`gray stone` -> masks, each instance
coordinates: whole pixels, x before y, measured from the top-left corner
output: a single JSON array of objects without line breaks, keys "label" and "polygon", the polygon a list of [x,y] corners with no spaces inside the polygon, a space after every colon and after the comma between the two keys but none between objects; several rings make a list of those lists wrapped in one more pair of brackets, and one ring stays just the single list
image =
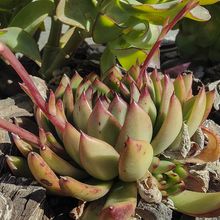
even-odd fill
[{"label": "gray stone", "polygon": [[140,216],[141,216],[142,219],[147,220],[171,220],[172,218],[172,211],[169,207],[162,203],[157,204],[155,203],[147,203],[142,200],[140,200],[136,209],[136,213]]}]

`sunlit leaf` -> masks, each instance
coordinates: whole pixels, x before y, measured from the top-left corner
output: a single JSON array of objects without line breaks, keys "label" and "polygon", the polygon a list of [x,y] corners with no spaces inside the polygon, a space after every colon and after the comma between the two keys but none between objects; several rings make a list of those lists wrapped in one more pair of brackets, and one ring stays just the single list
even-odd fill
[{"label": "sunlit leaf", "polygon": [[96,10],[95,6],[94,1],[90,0],[67,0],[69,1],[64,0],[60,0],[60,1],[57,7],[56,13],[58,18],[63,22],[69,25],[90,31],[91,26],[93,23],[95,19],[96,15]]},{"label": "sunlit leaf", "polygon": [[38,46],[34,39],[26,32],[20,28],[14,27],[8,27],[10,28],[1,29],[0,32],[0,41],[4,42],[7,45],[15,52],[19,52],[30,58],[38,63],[40,63],[41,60],[39,51]]},{"label": "sunlit leaf", "polygon": [[97,43],[105,43],[116,38],[120,35],[122,34],[122,28],[120,28],[116,22],[109,17],[105,15],[99,15],[96,20],[95,24],[93,28],[93,33],[92,33],[94,41]]},{"label": "sunlit leaf", "polygon": [[36,30],[41,24],[44,20],[54,9],[54,4],[52,0],[39,0],[37,1],[31,2],[21,9],[12,20],[9,25],[11,27],[19,27],[23,29],[27,32],[31,34],[35,32]]}]

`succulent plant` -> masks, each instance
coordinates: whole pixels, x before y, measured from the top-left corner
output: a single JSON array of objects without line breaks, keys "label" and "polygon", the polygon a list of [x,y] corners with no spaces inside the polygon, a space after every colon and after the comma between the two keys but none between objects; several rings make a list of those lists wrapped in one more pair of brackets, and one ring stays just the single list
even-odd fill
[{"label": "succulent plant", "polygon": [[[4,59],[8,61],[23,81],[22,88],[32,100],[35,105],[35,116],[39,129],[39,137],[0,118],[0,127],[11,132],[15,144],[24,157],[7,156],[7,162],[12,172],[17,175],[32,176],[51,193],[63,196],[67,196],[89,202],[81,219],[106,219],[129,219],[134,215],[137,202],[137,194],[147,201],[148,187],[151,181],[159,197],[168,197],[172,199],[177,209],[184,213],[201,216],[217,215],[220,209],[219,192],[211,194],[184,190],[186,181],[189,174],[183,161],[196,159],[204,162],[204,151],[207,151],[210,157],[207,161],[214,161],[220,157],[218,137],[210,131],[200,127],[211,109],[214,97],[213,91],[206,93],[203,87],[196,96],[192,94],[192,74],[186,75],[180,75],[174,80],[159,74],[156,69],[149,75],[145,71],[165,34],[196,4],[193,2],[186,5],[171,22],[167,21],[164,26],[159,37],[142,66],[134,65],[125,75],[117,68],[112,68],[106,78],[101,81],[96,74],[91,74],[83,79],[77,72],[70,80],[67,76],[63,77],[55,92],[51,91],[46,102],[36,88],[29,75],[10,50],[4,45],[0,43],[0,52]],[[206,133],[208,140],[207,147],[196,152],[196,156],[190,152],[192,146],[200,144],[195,135],[200,132]],[[172,154],[172,152],[180,152],[181,161],[177,161],[176,158],[163,159],[161,155]],[[216,151],[214,159],[210,153],[215,144]],[[193,206],[189,207],[185,202],[193,201]],[[205,205],[205,209],[199,209],[201,202]],[[183,137],[187,136],[188,143]],[[190,197],[195,194],[195,198]]]},{"label": "succulent plant", "polygon": [[[189,60],[200,61],[210,62],[214,63],[220,61],[220,44],[218,28],[220,23],[220,19],[219,15],[220,11],[220,3],[217,3],[214,5],[205,6],[209,11],[211,15],[211,19],[201,24],[195,22],[188,19],[184,19],[180,22],[179,27],[179,32],[176,39],[176,43],[178,47],[180,55],[184,58]],[[196,29],[198,31],[195,31],[195,27]]]}]

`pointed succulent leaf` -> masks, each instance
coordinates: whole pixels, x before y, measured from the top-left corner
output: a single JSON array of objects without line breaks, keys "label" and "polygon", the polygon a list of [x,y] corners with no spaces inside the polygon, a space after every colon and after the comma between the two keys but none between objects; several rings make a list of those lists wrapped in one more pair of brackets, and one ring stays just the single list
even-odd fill
[{"label": "pointed succulent leaf", "polygon": [[92,112],[92,110],[89,103],[88,104],[87,98],[85,94],[85,92],[83,92],[79,98],[79,99],[76,100],[74,109],[73,114],[74,123],[75,123],[78,128],[84,132],[88,131],[87,130],[87,126],[88,120]]},{"label": "pointed succulent leaf", "polygon": [[76,168],[71,164],[59,156],[55,153],[48,147],[45,144],[40,150],[40,154],[41,156],[51,169],[56,173],[60,175],[64,175],[74,177],[72,178],[80,179],[84,178],[88,176],[85,172],[77,168]]},{"label": "pointed succulent leaf", "polygon": [[74,105],[74,98],[72,90],[69,84],[68,84],[64,93],[63,98],[63,103],[66,115],[69,120],[71,120],[72,117],[71,117],[73,113]]},{"label": "pointed succulent leaf", "polygon": [[102,197],[106,194],[107,194],[111,187],[112,183],[111,181],[100,181],[94,180],[93,182],[86,184],[88,183],[83,183],[73,178],[69,177],[61,177],[59,181],[60,186],[63,191],[68,195],[74,198],[85,201],[93,201],[98,199]]},{"label": "pointed succulent leaf", "polygon": [[55,95],[51,89],[50,92],[47,105],[47,109],[50,114],[54,116],[56,115],[56,99]]},{"label": "pointed succulent leaf", "polygon": [[138,61],[135,65],[131,65],[133,66],[128,70],[128,74],[136,81],[137,80],[140,73],[140,67],[138,63]]},{"label": "pointed succulent leaf", "polygon": [[146,86],[142,89],[138,102],[138,105],[150,116],[152,123],[152,125],[154,125],[157,115],[157,110],[155,105]]},{"label": "pointed succulent leaf", "polygon": [[192,88],[193,78],[193,74],[191,73],[189,74],[185,74],[182,76],[183,78],[186,90],[186,97],[187,99],[191,98],[192,94]]},{"label": "pointed succulent leaf", "polygon": [[122,126],[124,124],[125,118],[127,112],[128,106],[126,102],[121,98],[117,95],[117,92],[114,98],[111,103],[110,102],[109,109],[107,110],[113,114],[120,124]]},{"label": "pointed succulent leaf", "polygon": [[135,210],[137,202],[137,190],[136,183],[129,183],[119,182],[114,185],[112,190],[108,196],[107,200],[100,214],[100,220],[106,220],[104,219],[112,220],[116,219],[125,220],[129,219],[131,216],[135,214]]},{"label": "pointed succulent leaf", "polygon": [[60,82],[58,87],[57,88],[55,92],[55,95],[56,99],[61,98],[63,95],[68,84],[70,84],[70,80],[68,76],[64,74]]},{"label": "pointed succulent leaf", "polygon": [[176,79],[175,78],[173,85],[174,83],[174,86],[175,94],[181,103],[182,105],[185,102],[187,93],[186,94],[186,89],[183,77],[181,74],[179,74]]},{"label": "pointed succulent leaf", "polygon": [[96,103],[96,104],[88,120],[87,133],[92,136],[104,141],[114,146],[118,136],[121,126],[115,117],[104,107],[103,103],[100,98]]},{"label": "pointed succulent leaf", "polygon": [[32,145],[31,145],[25,141],[21,139],[20,138],[20,137],[12,133],[12,137],[15,144],[18,149],[22,154],[25,157],[27,157],[28,153],[31,153],[29,152],[33,151],[33,149]]},{"label": "pointed succulent leaf", "polygon": [[150,77],[152,81],[154,86],[155,96],[155,104],[157,108],[158,110],[161,102],[162,92],[162,87],[161,80],[158,74],[157,69],[153,69],[155,70],[151,73]]},{"label": "pointed succulent leaf", "polygon": [[206,97],[205,90],[203,87],[195,98],[192,108],[187,110],[190,112],[190,113],[188,117],[184,119],[186,119],[186,123],[188,127],[190,137],[193,135],[198,128],[201,123],[205,112],[206,104]]},{"label": "pointed succulent leaf", "polygon": [[131,83],[130,88],[130,94],[131,98],[130,96],[131,100],[135,100],[133,101],[138,102],[140,95],[140,93],[136,85],[134,84],[136,83]]},{"label": "pointed succulent leaf", "polygon": [[75,98],[76,100],[80,97],[83,92],[87,90],[90,86],[92,84],[90,80],[86,80],[88,81],[82,81],[79,85],[76,90]]},{"label": "pointed succulent leaf", "polygon": [[[174,94],[171,98],[169,108],[168,113],[160,129],[156,135],[153,139],[151,143],[151,144],[153,147],[154,151],[154,155],[156,155],[162,152],[170,146],[170,145],[175,139],[179,133],[181,129],[182,125],[182,108],[180,103],[178,99]],[[175,118],[174,116],[175,114]]]},{"label": "pointed succulent leaf", "polygon": [[67,154],[63,146],[61,146],[61,145],[57,140],[55,136],[50,132],[46,132],[47,141],[47,145],[56,153],[61,156],[67,157]]},{"label": "pointed succulent leaf", "polygon": [[147,113],[136,103],[132,102],[129,107],[128,110],[125,120],[124,124],[119,134],[115,147],[118,152],[121,152],[128,137],[132,138],[136,140],[141,140],[145,141],[149,143],[151,141],[152,135],[152,125],[151,120]]},{"label": "pointed succulent leaf", "polygon": [[117,176],[118,174],[118,165],[119,155],[115,149],[110,145],[105,142],[95,138],[89,136],[83,133],[81,133],[80,140],[80,146],[79,144],[80,152],[80,157],[81,163],[85,170],[92,176],[98,179],[103,180],[110,180]]},{"label": "pointed succulent leaf", "polygon": [[9,168],[13,174],[14,175],[20,177],[25,177],[29,178],[33,176],[32,175],[30,171],[28,166],[27,161],[25,158],[17,156],[12,156],[6,155],[5,158],[6,156],[6,161]]},{"label": "pointed succulent leaf", "polygon": [[96,78],[92,84],[92,86],[94,90],[94,92],[98,92],[98,94],[102,95],[106,95],[108,94],[110,90],[104,83],[97,79]]},{"label": "pointed succulent leaf", "polygon": [[80,134],[71,124],[67,122],[63,133],[63,141],[64,147],[69,156],[77,163],[80,164],[79,150],[79,146]]},{"label": "pointed succulent leaf", "polygon": [[123,149],[120,154],[119,163],[119,178],[124,181],[127,182],[132,182],[136,181],[144,176],[149,168],[153,158],[153,149],[151,145],[145,141],[138,141],[131,139],[133,138],[128,138]]},{"label": "pointed succulent leaf", "polygon": [[174,87],[173,84],[170,79],[166,74],[163,79],[163,89],[162,94],[161,101],[158,114],[157,116],[156,123],[154,127],[154,134],[157,134],[166,117],[168,113],[170,102],[171,97],[174,91]]},{"label": "pointed succulent leaf", "polygon": [[103,208],[105,201],[102,197],[101,199],[96,200],[89,203],[85,210],[83,210],[83,213],[81,217],[80,216],[80,220],[98,220],[99,218],[100,213],[102,208]]},{"label": "pointed succulent leaf", "polygon": [[76,70],[73,76],[70,81],[70,87],[72,88],[74,96],[75,96],[75,94],[76,90],[82,81],[83,79]]},{"label": "pointed succulent leaf", "polygon": [[59,185],[59,180],[57,176],[56,175],[47,164],[39,154],[32,152],[28,154],[28,165],[31,172],[35,179],[52,194],[65,195],[62,191]]},{"label": "pointed succulent leaf", "polygon": [[183,191],[183,192],[173,196],[168,197],[174,202],[174,204],[175,208],[179,211],[186,214],[191,216],[208,217],[214,217],[219,215],[220,211],[220,192],[207,193],[190,191],[188,190]]}]

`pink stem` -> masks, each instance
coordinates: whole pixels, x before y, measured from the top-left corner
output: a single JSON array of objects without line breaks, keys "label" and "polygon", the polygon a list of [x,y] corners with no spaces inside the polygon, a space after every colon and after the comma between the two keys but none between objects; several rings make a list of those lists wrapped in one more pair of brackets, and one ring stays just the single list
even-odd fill
[{"label": "pink stem", "polygon": [[148,54],[141,68],[140,75],[142,77],[145,71],[148,67],[151,60],[155,53],[159,48],[162,41],[165,36],[174,26],[178,21],[184,17],[186,13],[187,13],[191,10],[198,5],[198,1],[189,1],[186,5],[174,18],[171,22],[167,24],[168,20],[166,20],[165,24],[162,29],[160,34],[157,40]]},{"label": "pink stem", "polygon": [[0,127],[6,130],[19,136],[20,138],[30,142],[37,145],[40,145],[40,142],[38,137],[30,132],[20,127],[5,120],[1,118],[0,119]]},{"label": "pink stem", "polygon": [[15,56],[10,50],[7,46],[2,43],[0,43],[0,53],[5,59],[9,61],[10,64],[14,69],[20,77],[30,92],[32,97],[34,100],[36,104],[44,113],[53,124],[56,127],[62,131],[64,130],[65,126],[65,124],[57,119],[56,117],[50,114],[49,113],[47,110],[45,101],[36,87],[33,82],[31,78],[25,69]]}]

